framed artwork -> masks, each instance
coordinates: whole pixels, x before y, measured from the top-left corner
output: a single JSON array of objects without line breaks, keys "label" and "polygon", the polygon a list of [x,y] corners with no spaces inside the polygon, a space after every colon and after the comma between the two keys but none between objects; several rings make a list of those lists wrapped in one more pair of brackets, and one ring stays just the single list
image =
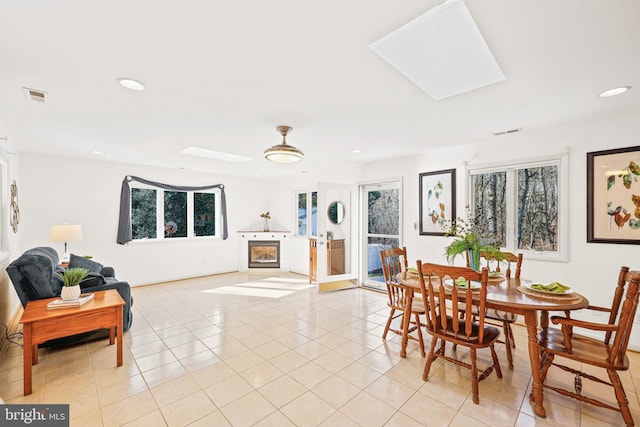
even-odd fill
[{"label": "framed artwork", "polygon": [[640,146],[631,147],[587,153],[587,242],[596,243],[640,244]]},{"label": "framed artwork", "polygon": [[445,233],[443,229],[447,221],[450,221],[456,217],[456,207],[455,203],[456,199],[456,169],[448,169],[439,171],[423,173],[419,173],[419,219],[420,235],[425,235],[444,236]]}]

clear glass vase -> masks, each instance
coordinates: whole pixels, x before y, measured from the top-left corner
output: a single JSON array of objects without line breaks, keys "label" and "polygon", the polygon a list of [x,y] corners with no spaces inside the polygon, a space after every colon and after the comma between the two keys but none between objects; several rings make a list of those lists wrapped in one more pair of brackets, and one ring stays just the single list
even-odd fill
[{"label": "clear glass vase", "polygon": [[263,218],[263,230],[264,232],[268,232],[269,230],[269,218]]},{"label": "clear glass vase", "polygon": [[480,272],[481,271],[480,260],[481,250],[479,249],[468,249],[468,251],[469,267],[476,271]]}]

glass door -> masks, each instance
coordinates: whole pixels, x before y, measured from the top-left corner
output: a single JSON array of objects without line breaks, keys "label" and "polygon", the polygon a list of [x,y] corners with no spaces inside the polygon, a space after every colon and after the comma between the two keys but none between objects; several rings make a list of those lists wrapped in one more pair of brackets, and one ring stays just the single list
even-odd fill
[{"label": "glass door", "polygon": [[368,287],[386,291],[380,255],[380,250],[401,246],[401,209],[400,205],[401,191],[401,181],[397,181],[375,184],[361,185],[361,199],[363,216],[362,251],[363,278],[362,285]]}]

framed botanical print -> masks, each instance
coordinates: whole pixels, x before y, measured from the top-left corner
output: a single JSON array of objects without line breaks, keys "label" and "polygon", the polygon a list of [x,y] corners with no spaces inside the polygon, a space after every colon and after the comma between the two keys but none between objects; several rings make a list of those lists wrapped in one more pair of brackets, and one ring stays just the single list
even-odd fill
[{"label": "framed botanical print", "polygon": [[587,153],[587,242],[598,243],[640,244],[640,146],[631,147]]},{"label": "framed botanical print", "polygon": [[456,169],[449,169],[440,171],[421,173],[419,175],[419,219],[420,235],[428,235],[445,236],[444,228],[446,223],[456,217]]}]

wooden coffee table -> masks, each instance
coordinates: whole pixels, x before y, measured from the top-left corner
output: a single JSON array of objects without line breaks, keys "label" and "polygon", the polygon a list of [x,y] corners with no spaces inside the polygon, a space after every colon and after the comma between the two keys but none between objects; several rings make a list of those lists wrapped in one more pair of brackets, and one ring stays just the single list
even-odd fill
[{"label": "wooden coffee table", "polygon": [[23,325],[23,348],[24,392],[25,396],[32,393],[32,365],[38,364],[38,344],[54,339],[103,328],[109,329],[109,344],[113,345],[117,334],[117,367],[122,365],[123,307],[125,303],[116,290],[94,292],[94,299],[79,307],[60,309],[47,309],[47,304],[56,298],[37,300],[28,302],[19,322]]}]

